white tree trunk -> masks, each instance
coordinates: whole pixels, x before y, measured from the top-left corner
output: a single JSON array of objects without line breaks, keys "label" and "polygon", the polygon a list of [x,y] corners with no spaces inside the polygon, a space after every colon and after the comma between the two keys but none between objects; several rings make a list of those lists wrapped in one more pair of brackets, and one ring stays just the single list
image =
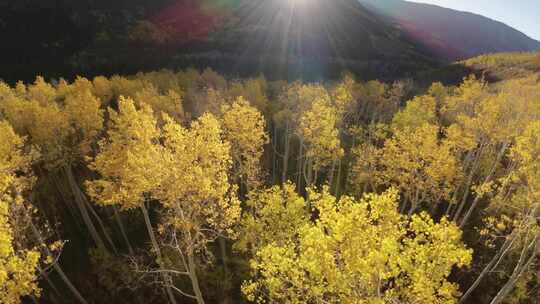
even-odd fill
[{"label": "white tree trunk", "polygon": [[[154,231],[152,227],[147,208],[143,202],[140,207],[144,217],[145,223],[151,242],[153,248],[156,254],[158,264],[161,270],[163,270],[163,260],[160,248],[157,242]],[[162,272],[162,278],[165,284],[165,289],[170,302],[173,304],[177,303],[171,288],[169,284],[172,284],[170,276],[164,272]]]}]

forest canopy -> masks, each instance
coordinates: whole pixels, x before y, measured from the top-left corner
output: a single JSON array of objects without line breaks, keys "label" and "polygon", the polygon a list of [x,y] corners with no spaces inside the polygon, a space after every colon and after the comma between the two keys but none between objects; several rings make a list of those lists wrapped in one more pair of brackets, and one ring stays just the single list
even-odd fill
[{"label": "forest canopy", "polygon": [[534,303],[539,297],[540,227],[538,223],[540,192],[540,85],[538,77],[530,74],[493,83],[472,74],[453,87],[437,82],[426,87],[406,78],[395,82],[359,81],[347,73],[337,81],[311,83],[305,82],[267,81],[263,76],[243,79],[227,79],[212,69],[163,70],[127,76],[77,78],[73,80],[36,78],[33,83],[0,84],[0,302],[8,303],[142,303]]}]

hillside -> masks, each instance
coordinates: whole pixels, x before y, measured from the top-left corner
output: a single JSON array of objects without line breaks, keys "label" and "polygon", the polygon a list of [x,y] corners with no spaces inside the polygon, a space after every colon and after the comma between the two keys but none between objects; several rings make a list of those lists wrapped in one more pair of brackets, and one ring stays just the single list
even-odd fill
[{"label": "hillside", "polygon": [[300,75],[311,77],[330,75],[337,76],[344,69],[380,77],[391,76],[398,74],[404,75],[409,71],[432,65],[434,61],[425,50],[406,38],[400,30],[368,11],[355,0],[345,0],[329,1],[325,0],[297,1],[279,0],[275,1],[261,0],[243,2],[221,26],[207,37],[189,45],[181,50],[179,58],[187,61],[195,59],[221,70],[229,70],[234,73],[247,74],[262,72],[271,75],[291,76]]},{"label": "hillside", "polygon": [[540,43],[502,24],[477,15],[458,12],[433,6],[416,4],[399,0],[309,0],[238,0],[234,1],[192,0],[127,1],[123,0],[45,1],[30,0],[20,1],[10,0],[0,3],[0,41],[10,41],[2,46],[0,60],[0,78],[12,83],[18,80],[32,81],[38,73],[47,78],[125,74],[164,68],[179,69],[191,67],[202,69],[209,67],[232,77],[256,76],[262,73],[270,79],[294,79],[319,80],[338,77],[345,71],[351,71],[363,79],[377,79],[388,80],[412,76],[423,70],[431,70],[441,67],[441,62],[471,57],[481,53],[507,51],[528,51],[540,47]]},{"label": "hillside", "polygon": [[502,53],[480,56],[472,58],[456,63],[483,72],[488,77],[497,80],[505,80],[535,76],[540,77],[540,53],[536,52],[532,52],[530,53]]},{"label": "hillside", "polygon": [[482,55],[459,61],[454,62],[445,66],[418,72],[414,77],[415,80],[425,86],[429,86],[432,82],[439,81],[449,85],[456,85],[462,81],[464,77],[474,74],[479,78],[483,78],[490,83],[495,83],[518,79],[529,78],[535,78],[540,79],[540,52],[515,52],[513,53],[502,53]]},{"label": "hillside", "polygon": [[[436,65],[436,60],[423,47],[412,41],[399,29],[366,9],[355,0],[323,0],[301,1],[277,0],[224,1],[206,0],[170,0],[129,2],[120,0],[102,1],[11,1],[0,4],[0,39],[11,42],[2,49],[0,77],[8,81],[31,80],[39,73],[47,77],[72,77],[77,74],[92,75],[126,74],[161,68],[211,67],[224,73],[239,76],[256,75],[263,72],[270,78],[302,78],[316,79],[339,76],[344,70],[353,71],[365,78],[393,78],[408,75],[413,71]],[[41,26],[28,27],[29,21]]]},{"label": "hillside", "polygon": [[533,39],[505,24],[479,15],[445,8],[434,5],[398,0],[358,0],[373,12],[386,16],[408,35],[412,39],[426,46],[435,53],[437,57],[452,61],[468,58],[486,53],[509,52],[540,51],[540,42]]}]

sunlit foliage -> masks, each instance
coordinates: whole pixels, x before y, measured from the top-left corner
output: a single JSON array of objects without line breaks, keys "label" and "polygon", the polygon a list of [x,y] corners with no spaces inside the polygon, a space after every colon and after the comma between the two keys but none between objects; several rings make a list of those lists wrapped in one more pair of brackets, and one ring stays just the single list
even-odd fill
[{"label": "sunlit foliage", "polygon": [[[253,278],[241,287],[248,299],[258,302],[315,303],[323,301],[329,303],[382,303],[395,302],[418,303],[454,303],[459,293],[456,286],[447,281],[453,266],[465,266],[471,262],[471,252],[461,242],[459,228],[445,220],[437,224],[426,214],[416,215],[411,218],[404,217],[397,212],[397,192],[393,189],[381,195],[369,195],[359,201],[346,196],[337,199],[325,190],[321,192],[311,192],[310,203],[319,214],[314,223],[306,219],[294,229],[283,230],[259,248],[250,263]],[[263,205],[269,212],[253,211],[255,221],[287,223],[282,210]],[[276,204],[271,201],[262,201],[258,204]],[[296,205],[297,199],[290,202]]]},{"label": "sunlit foliage", "polygon": [[[360,82],[348,73],[338,80],[317,83],[273,81],[263,78],[229,79],[212,70],[158,71],[122,76],[49,80],[39,77],[31,83],[0,84],[0,303],[18,303],[31,297],[85,304],[133,298],[148,303],[195,301],[199,304],[220,302],[327,303],[534,303],[539,296],[540,227],[538,223],[539,176],[540,86],[537,78],[523,64],[535,56],[522,55],[515,77],[495,83],[471,75],[455,86],[419,84],[408,78],[389,83],[378,81]],[[494,55],[480,58],[474,64],[493,68],[507,61]],[[143,24],[132,39],[153,38]],[[59,258],[63,243],[56,239],[67,239],[68,256]]]}]

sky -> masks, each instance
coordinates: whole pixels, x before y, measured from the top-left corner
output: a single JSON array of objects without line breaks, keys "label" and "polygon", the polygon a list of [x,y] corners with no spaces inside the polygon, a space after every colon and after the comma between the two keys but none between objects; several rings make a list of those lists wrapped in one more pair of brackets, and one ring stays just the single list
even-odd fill
[{"label": "sky", "polygon": [[429,3],[462,11],[466,11],[482,15],[495,20],[500,21],[517,29],[537,40],[540,40],[540,0],[408,0],[414,2]]}]

